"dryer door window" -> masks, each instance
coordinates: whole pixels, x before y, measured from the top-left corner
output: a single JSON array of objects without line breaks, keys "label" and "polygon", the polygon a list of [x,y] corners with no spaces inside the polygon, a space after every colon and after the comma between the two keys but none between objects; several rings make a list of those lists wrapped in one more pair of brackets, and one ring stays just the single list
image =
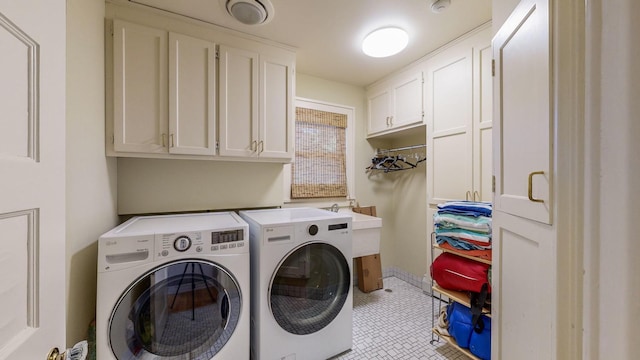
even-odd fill
[{"label": "dryer door window", "polygon": [[341,311],[347,299],[351,284],[350,270],[346,259],[338,249],[331,245],[324,243],[311,243],[298,248],[291,252],[279,265],[271,282],[270,291],[270,302],[271,312],[280,326],[285,330],[291,333],[301,335],[314,333],[322,329],[332,322]]},{"label": "dryer door window", "polygon": [[172,262],[152,270],[141,277],[124,292],[113,310],[109,324],[109,338],[111,349],[118,360],[127,359],[193,359],[208,360],[218,353],[230,338],[238,323],[242,301],[239,285],[227,270],[213,263],[195,260]]}]

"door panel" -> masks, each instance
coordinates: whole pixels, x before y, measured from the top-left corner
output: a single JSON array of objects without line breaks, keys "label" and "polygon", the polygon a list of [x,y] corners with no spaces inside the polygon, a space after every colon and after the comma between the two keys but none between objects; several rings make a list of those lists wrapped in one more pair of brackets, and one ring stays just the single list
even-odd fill
[{"label": "door panel", "polygon": [[64,2],[32,0],[16,1],[0,0],[0,108],[3,112],[0,116],[0,166],[3,175],[0,179],[0,232],[4,241],[0,251],[0,271],[3,275],[0,287],[3,297],[3,305],[0,311],[0,359],[43,359],[52,346],[65,346],[65,147],[65,64],[66,8]]},{"label": "door panel", "polygon": [[179,154],[215,155],[215,119],[216,115],[215,100],[215,44],[208,41],[194,38],[180,34],[169,33],[169,105],[170,109],[169,126],[170,139],[169,152]]},{"label": "door panel", "polygon": [[550,50],[548,10],[545,1],[526,1],[520,5],[514,14],[498,33],[494,39],[494,57],[496,61],[496,72],[494,91],[500,106],[495,107],[496,117],[499,122],[496,135],[499,146],[496,150],[494,162],[496,167],[496,184],[495,205],[498,210],[546,223],[551,224],[552,176],[551,169],[550,142],[552,134],[551,123]]},{"label": "door panel", "polygon": [[494,326],[492,333],[496,359],[519,359],[524,360],[553,359],[555,306],[556,301],[554,276],[556,263],[553,249],[554,239],[553,231],[549,226],[504,213],[493,211],[493,250],[492,309]]},{"label": "door panel", "polygon": [[389,118],[391,110],[390,105],[390,93],[388,88],[384,88],[383,91],[373,95],[368,98],[368,108],[369,112],[368,117],[368,134],[371,134],[388,129],[389,124]]},{"label": "door panel", "polygon": [[[557,229],[551,225],[551,159],[554,153],[551,141],[552,107],[551,97],[549,22],[548,0],[522,0],[493,39],[493,47],[496,69],[494,81],[494,111],[496,122],[493,131],[496,190],[494,197],[493,228],[493,278],[492,311],[495,330],[492,334],[492,351],[498,359],[514,359],[531,360],[556,358],[558,284]],[[531,182],[532,197],[542,199],[540,203],[529,200],[529,178]],[[541,170],[539,175],[531,174]]]},{"label": "door panel", "polygon": [[168,121],[167,104],[167,31],[148,27],[118,20],[114,20],[114,150],[126,152],[166,153]]},{"label": "door panel", "polygon": [[258,130],[258,54],[256,53],[220,45],[220,82],[219,86],[220,102],[220,155],[248,157],[257,155]]},{"label": "door panel", "polygon": [[292,62],[288,60],[266,55],[261,55],[260,63],[261,77],[260,116],[260,142],[258,151],[261,157],[278,158],[291,158],[293,154],[293,132],[291,128],[293,124],[293,108],[292,104],[293,98],[293,75]]},{"label": "door panel", "polygon": [[390,125],[395,128],[416,123],[421,123],[423,119],[423,76],[422,72],[417,72],[394,84],[393,89],[393,102],[392,107],[394,110],[393,118],[390,119]]},{"label": "door panel", "polygon": [[452,200],[469,199],[467,193],[471,194],[473,185],[472,168],[473,164],[472,149],[472,128],[473,86],[472,49],[464,44],[460,44],[429,60],[427,64],[426,108],[427,124],[427,142],[431,151],[430,160],[427,164],[428,188],[428,203],[432,205]]}]

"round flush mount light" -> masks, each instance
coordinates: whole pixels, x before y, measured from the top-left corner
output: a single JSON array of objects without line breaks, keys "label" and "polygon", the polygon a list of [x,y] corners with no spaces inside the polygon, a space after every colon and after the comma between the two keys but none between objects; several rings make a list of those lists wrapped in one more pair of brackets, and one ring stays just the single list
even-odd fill
[{"label": "round flush mount light", "polygon": [[260,25],[265,24],[272,20],[274,14],[274,10],[273,6],[269,0],[220,0],[221,3],[230,15],[237,20],[246,25]]},{"label": "round flush mount light", "polygon": [[403,50],[408,45],[408,34],[402,29],[395,27],[387,27],[385,28],[377,29],[366,36],[362,44],[362,49],[365,54],[369,56],[379,58],[391,56],[396,54]]}]

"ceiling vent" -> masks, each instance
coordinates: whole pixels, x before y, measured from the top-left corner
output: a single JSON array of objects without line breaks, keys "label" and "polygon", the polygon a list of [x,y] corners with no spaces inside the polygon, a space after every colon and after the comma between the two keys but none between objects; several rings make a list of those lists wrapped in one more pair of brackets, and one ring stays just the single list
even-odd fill
[{"label": "ceiling vent", "polygon": [[269,0],[220,0],[228,13],[237,20],[246,25],[260,25],[265,24],[271,21],[274,15],[274,10],[273,6]]},{"label": "ceiling vent", "polygon": [[436,13],[440,13],[444,11],[447,7],[448,8],[451,3],[451,0],[432,0],[431,4],[431,8],[432,12]]}]

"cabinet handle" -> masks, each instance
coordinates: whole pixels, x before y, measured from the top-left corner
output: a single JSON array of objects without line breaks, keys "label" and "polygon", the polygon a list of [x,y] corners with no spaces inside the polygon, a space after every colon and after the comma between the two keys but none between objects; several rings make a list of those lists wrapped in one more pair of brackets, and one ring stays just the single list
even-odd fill
[{"label": "cabinet handle", "polygon": [[[478,191],[474,191],[473,194],[473,201],[478,201],[482,199],[481,198],[480,195]],[[477,196],[477,200],[476,199],[476,194]]]},{"label": "cabinet handle", "polygon": [[251,150],[252,152],[256,152],[258,147],[257,142],[256,140],[253,140],[251,144]]},{"label": "cabinet handle", "polygon": [[389,125],[392,126],[393,126],[393,116],[390,116],[389,121]]},{"label": "cabinet handle", "polygon": [[166,147],[166,133],[162,133],[161,138],[162,143],[162,147]]},{"label": "cabinet handle", "polygon": [[533,188],[532,180],[534,175],[544,175],[544,171],[534,171],[536,172],[531,172],[528,177],[528,197],[530,201],[543,203],[544,201],[543,199],[539,199],[533,198],[533,191],[532,186]]},{"label": "cabinet handle", "polygon": [[171,147],[175,147],[174,138],[174,134],[170,134],[170,139]]},{"label": "cabinet handle", "polygon": [[260,149],[259,153],[262,153],[264,150],[264,142],[261,140],[259,143]]},{"label": "cabinet handle", "polygon": [[472,196],[471,191],[467,191],[465,194],[465,200],[468,201],[469,201]]},{"label": "cabinet handle", "polygon": [[386,125],[389,126],[389,116],[387,116],[386,119]]}]

